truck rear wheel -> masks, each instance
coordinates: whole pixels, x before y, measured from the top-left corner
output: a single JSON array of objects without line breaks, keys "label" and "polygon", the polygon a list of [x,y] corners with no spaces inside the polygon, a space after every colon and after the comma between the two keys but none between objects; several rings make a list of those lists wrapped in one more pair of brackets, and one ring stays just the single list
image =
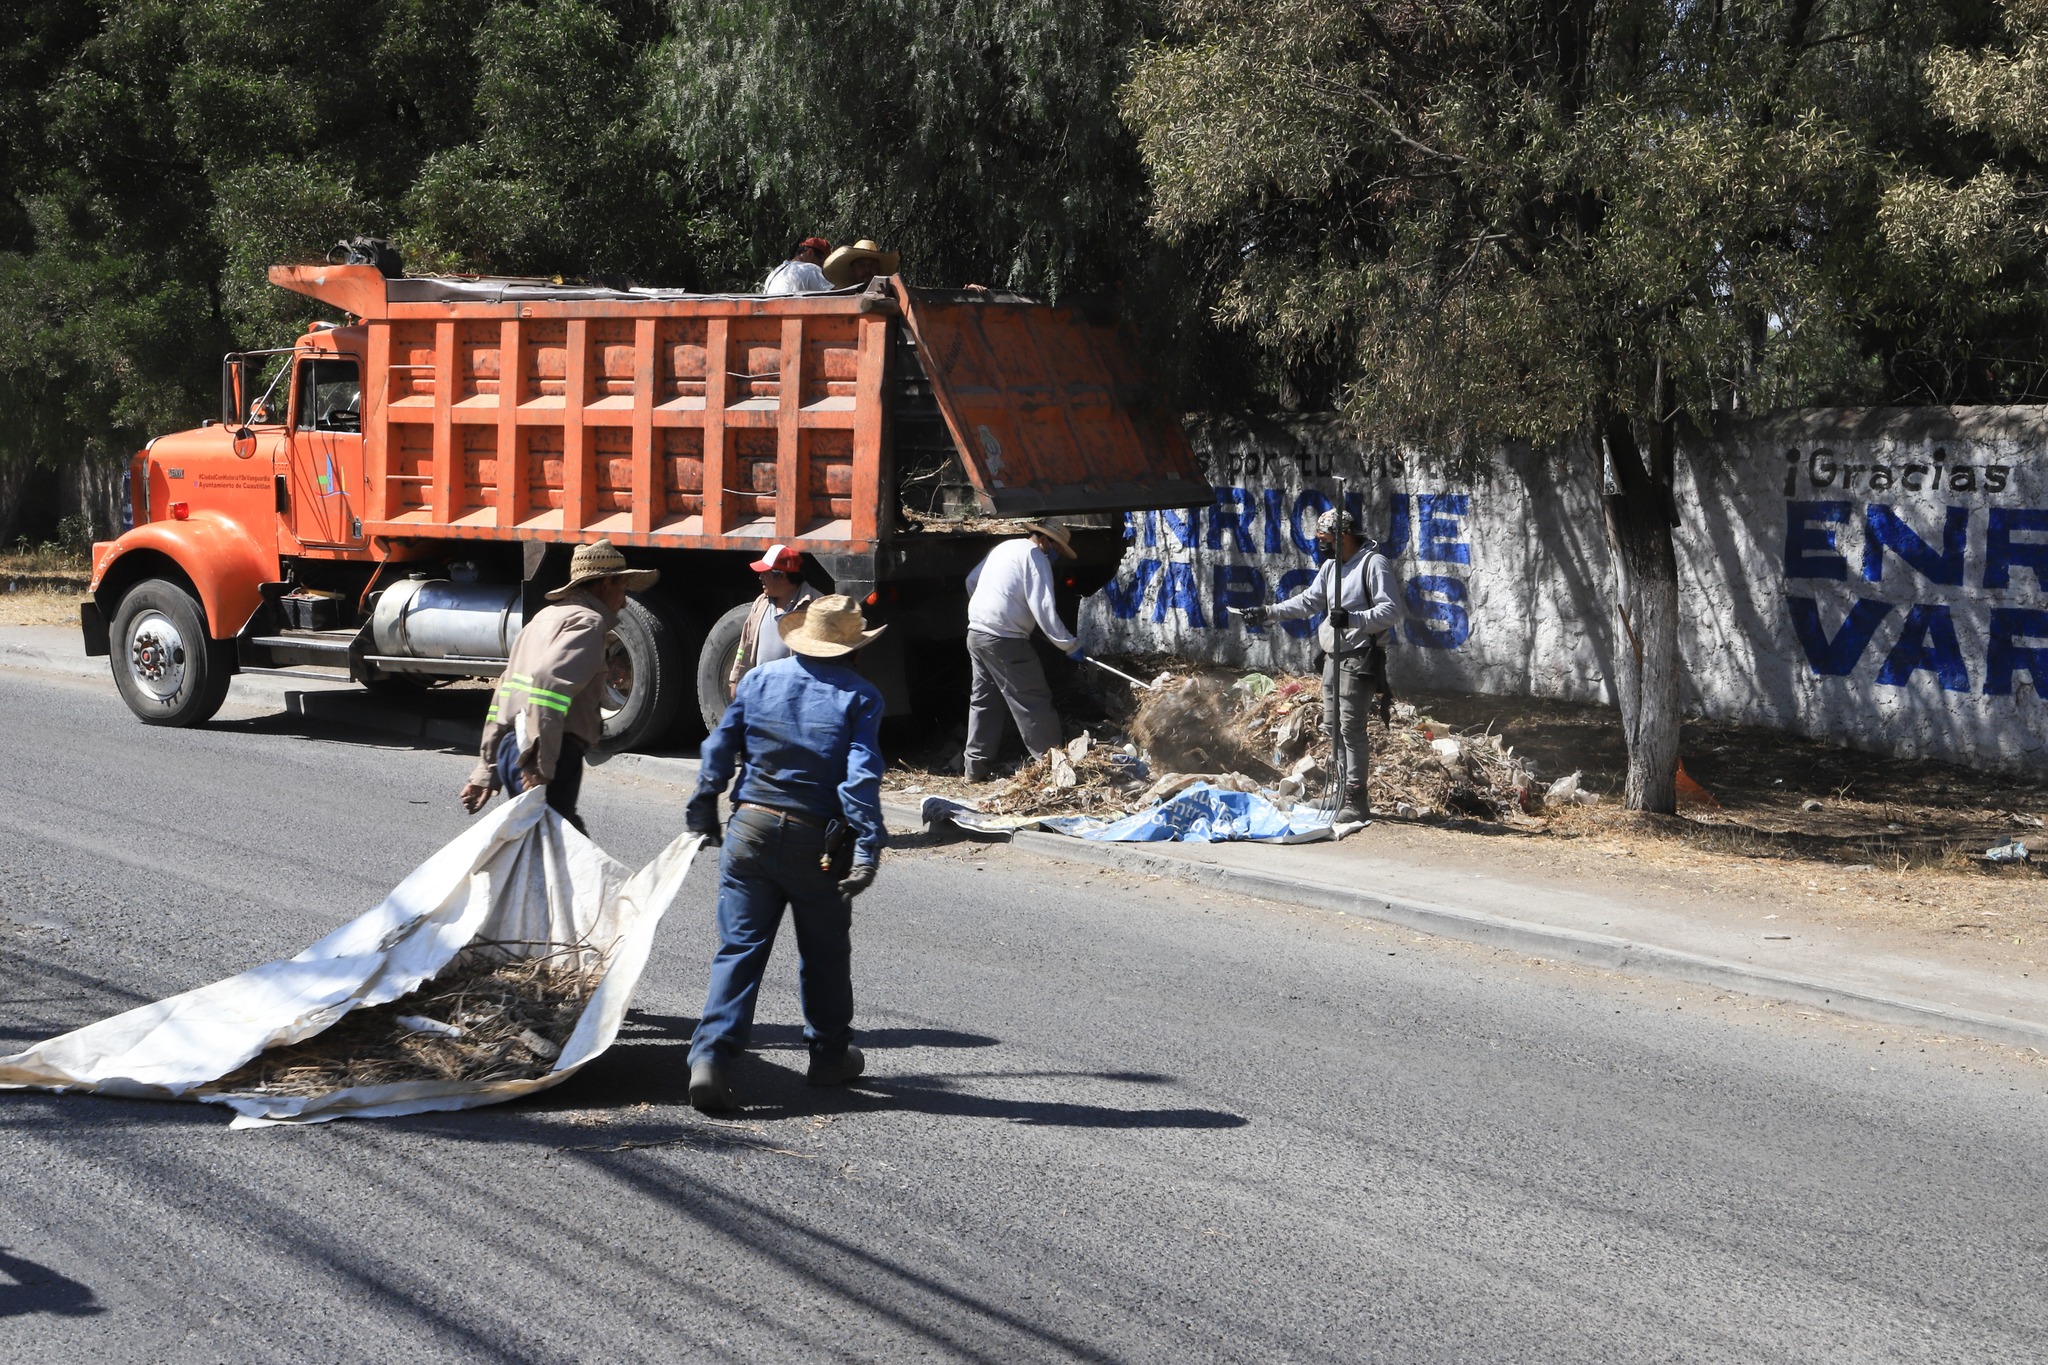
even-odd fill
[{"label": "truck rear wheel", "polygon": [[209,638],[202,606],[183,586],[160,578],[138,582],[123,596],[116,611],[110,641],[111,666],[119,691],[131,710],[146,723],[182,727],[200,725],[215,715],[225,700],[233,671],[233,645]]},{"label": "truck rear wheel", "polygon": [[698,657],[696,675],[696,695],[706,731],[714,729],[731,701],[732,693],[728,680],[739,646],[743,625],[755,604],[748,602],[734,607],[724,613],[710,629]]},{"label": "truck rear wheel", "polygon": [[602,683],[603,749],[613,752],[631,749],[660,740],[667,734],[683,701],[686,675],[676,631],[666,615],[648,603],[629,598],[607,643],[606,676]]}]

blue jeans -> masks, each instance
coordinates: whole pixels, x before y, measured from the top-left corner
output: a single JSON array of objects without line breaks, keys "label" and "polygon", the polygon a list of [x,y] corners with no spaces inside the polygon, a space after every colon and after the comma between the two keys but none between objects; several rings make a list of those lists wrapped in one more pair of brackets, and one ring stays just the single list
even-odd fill
[{"label": "blue jeans", "polygon": [[[587,835],[588,831],[577,809],[585,763],[585,750],[581,741],[564,735],[558,754],[555,777],[548,783],[546,803],[568,822]],[[509,731],[501,738],[493,766],[501,786],[509,797],[522,794],[524,778],[518,765],[519,749],[516,734]]]},{"label": "blue jeans", "polygon": [[749,1042],[759,988],[786,906],[791,913],[799,955],[799,990],[812,1056],[837,1056],[852,1039],[853,996],[850,972],[851,903],[838,892],[836,878],[818,867],[825,840],[823,829],[756,810],[736,810],[727,826],[721,859],[721,883],[717,909],[719,939],[703,1014],[693,1036],[688,1060],[693,1065],[708,1058],[729,1063]]}]

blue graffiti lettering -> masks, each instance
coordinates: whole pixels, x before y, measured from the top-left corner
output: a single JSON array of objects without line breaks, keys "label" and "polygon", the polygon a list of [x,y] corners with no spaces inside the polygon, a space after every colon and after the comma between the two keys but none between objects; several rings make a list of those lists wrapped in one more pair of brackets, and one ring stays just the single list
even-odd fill
[{"label": "blue graffiti lettering", "polygon": [[1986,589],[2004,589],[2010,585],[2010,569],[2017,567],[2031,570],[2035,576],[2037,591],[2048,591],[2048,541],[2014,540],[2014,533],[2048,533],[2048,509],[1993,507],[1989,513],[1986,551],[1982,583]]},{"label": "blue graffiti lettering", "polygon": [[[1293,544],[1300,553],[1310,555],[1314,553],[1313,539],[1316,519],[1332,505],[1327,497],[1318,490],[1306,487],[1295,497],[1290,519],[1290,531]],[[1311,511],[1305,532],[1303,524],[1303,514],[1305,510]]]},{"label": "blue graffiti lettering", "polygon": [[1157,514],[1165,527],[1174,534],[1183,549],[1195,549],[1199,531],[1200,508],[1188,508],[1179,510],[1163,509]]},{"label": "blue graffiti lettering", "polygon": [[1135,618],[1142,604],[1148,584],[1161,565],[1158,559],[1141,559],[1136,565],[1132,580],[1128,588],[1114,578],[1104,586],[1103,592],[1114,618],[1128,620]]},{"label": "blue graffiti lettering", "polygon": [[1833,526],[1848,524],[1851,505],[1845,501],[1788,501],[1782,572],[1786,578],[1846,579],[1848,565],[1837,549]]},{"label": "blue graffiti lettering", "polygon": [[1388,534],[1381,544],[1382,551],[1391,558],[1397,559],[1406,551],[1411,529],[1410,506],[1410,495],[1403,493],[1394,493],[1390,501]]},{"label": "blue graffiti lettering", "polygon": [[1263,545],[1265,554],[1277,554],[1283,549],[1282,530],[1286,518],[1284,489],[1270,488],[1263,491],[1263,501],[1265,516]]},{"label": "blue graffiti lettering", "polygon": [[1429,648],[1456,648],[1468,641],[1471,631],[1470,618],[1463,604],[1466,599],[1466,585],[1460,578],[1438,575],[1418,575],[1407,581],[1406,600],[1409,618],[1404,624],[1404,632],[1410,643]]},{"label": "blue graffiti lettering", "polygon": [[[2015,671],[2027,672],[2036,697],[2048,695],[2048,611],[2014,608],[1998,608],[1990,613],[1987,673],[1983,694],[2001,696],[2013,694]],[[2021,644],[2023,638],[2045,642],[2032,645]]]},{"label": "blue graffiti lettering", "polygon": [[1819,619],[1818,606],[1814,598],[1788,595],[1786,602],[1795,633],[1815,674],[1821,676],[1846,676],[1853,670],[1865,651],[1878,625],[1889,615],[1893,604],[1869,599],[1858,600],[1845,616],[1844,621],[1831,641]]},{"label": "blue graffiti lettering", "polygon": [[1204,628],[1206,624],[1195,581],[1194,566],[1189,562],[1173,561],[1166,564],[1161,577],[1152,615],[1154,623],[1165,621],[1169,608],[1183,612],[1189,627]]},{"label": "blue graffiti lettering", "polygon": [[1970,682],[1949,606],[1939,604],[1915,604],[1904,621],[1900,638],[1888,656],[1877,677],[1878,683],[1890,686],[1908,686],[1915,672],[1925,670],[1935,674],[1943,691],[1969,692]]},{"label": "blue graffiti lettering", "polygon": [[[1266,598],[1265,578],[1250,566],[1238,564],[1214,565],[1212,603],[1214,623],[1220,627],[1229,622],[1231,610],[1262,605]],[[1247,626],[1248,632],[1261,633],[1261,627]]]},{"label": "blue graffiti lettering", "polygon": [[1416,556],[1418,560],[1463,564],[1470,564],[1470,547],[1464,540],[1463,520],[1469,516],[1470,498],[1463,494],[1424,494],[1417,497]]},{"label": "blue graffiti lettering", "polygon": [[1881,582],[1885,549],[1889,550],[1931,582],[1944,585],[1960,585],[1963,580],[1969,509],[1962,506],[1947,506],[1940,552],[1932,547],[1888,505],[1870,504],[1865,507],[1865,536],[1862,573],[1867,582]]},{"label": "blue graffiti lettering", "polygon": [[[1300,567],[1288,571],[1281,576],[1277,583],[1276,600],[1284,602],[1306,590],[1315,578],[1316,570],[1311,567]],[[1309,618],[1281,622],[1282,629],[1293,639],[1306,638],[1312,634],[1323,619],[1319,613]]]},{"label": "blue graffiti lettering", "polygon": [[1235,548],[1240,553],[1253,553],[1253,522],[1257,515],[1258,506],[1242,487],[1216,489],[1214,506],[1210,512],[1206,543],[1209,550],[1221,550],[1224,530],[1231,532]]}]

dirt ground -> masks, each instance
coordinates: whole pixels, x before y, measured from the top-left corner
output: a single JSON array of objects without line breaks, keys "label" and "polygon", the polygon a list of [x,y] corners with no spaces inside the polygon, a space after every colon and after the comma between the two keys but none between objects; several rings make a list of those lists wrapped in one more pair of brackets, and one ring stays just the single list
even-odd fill
[{"label": "dirt ground", "polygon": [[[1965,937],[1981,941],[1990,957],[2023,963],[2048,931],[2048,780],[1870,754],[1760,729],[1706,722],[1687,723],[1681,736],[1684,768],[1716,804],[1688,804],[1677,817],[1631,815],[1618,807],[1626,762],[1617,720],[1611,708],[1448,693],[1405,694],[1422,713],[1463,733],[1499,733],[1544,783],[1577,770],[1601,803],[1543,812],[1546,828],[1524,831],[1472,819],[1380,820],[1367,834],[1372,852],[1583,884],[1672,903],[1739,903],[1806,922],[1902,932],[1908,939]],[[957,730],[950,744],[931,745],[892,765],[886,785],[898,795],[988,793],[993,787],[967,788],[958,776]],[[1117,734],[1119,702],[1100,693],[1090,678],[1054,682],[1073,731],[1087,712],[1095,735]],[[2032,862],[2000,865],[1983,860],[1985,850],[2015,836],[2030,847]],[[1150,678],[1163,660],[1126,661],[1133,672]]]},{"label": "dirt ground", "polygon": [[74,624],[78,621],[78,602],[84,594],[90,566],[80,557],[53,552],[31,552],[0,555],[0,625],[48,626]]}]

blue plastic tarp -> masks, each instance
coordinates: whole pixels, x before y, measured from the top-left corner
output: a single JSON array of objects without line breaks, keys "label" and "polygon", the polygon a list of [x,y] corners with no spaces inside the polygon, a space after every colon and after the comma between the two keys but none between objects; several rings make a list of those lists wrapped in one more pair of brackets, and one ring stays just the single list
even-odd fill
[{"label": "blue plastic tarp", "polygon": [[1298,806],[1286,811],[1264,795],[1221,788],[1198,782],[1157,806],[1110,821],[1088,816],[990,817],[960,803],[936,797],[926,798],[922,812],[927,824],[946,818],[966,828],[984,831],[1032,827],[1087,840],[1109,842],[1179,842],[1202,843],[1233,841],[1293,843],[1338,837],[1360,826],[1349,824],[1332,829],[1331,813]]}]

